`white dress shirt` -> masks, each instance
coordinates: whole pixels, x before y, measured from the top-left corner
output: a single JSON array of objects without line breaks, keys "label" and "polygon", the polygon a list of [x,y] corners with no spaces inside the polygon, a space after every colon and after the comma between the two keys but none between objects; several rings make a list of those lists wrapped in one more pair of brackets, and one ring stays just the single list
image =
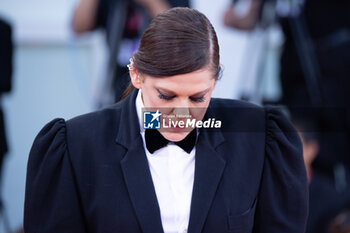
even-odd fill
[{"label": "white dress shirt", "polygon": [[160,210],[161,219],[164,233],[186,233],[188,228],[194,176],[195,162],[195,146],[188,155],[182,148],[172,143],[156,151],[152,154],[147,150],[145,142],[145,133],[142,129],[142,108],[144,107],[141,94],[141,90],[139,90],[136,100],[136,108],[141,130],[141,134],[154,186]]}]

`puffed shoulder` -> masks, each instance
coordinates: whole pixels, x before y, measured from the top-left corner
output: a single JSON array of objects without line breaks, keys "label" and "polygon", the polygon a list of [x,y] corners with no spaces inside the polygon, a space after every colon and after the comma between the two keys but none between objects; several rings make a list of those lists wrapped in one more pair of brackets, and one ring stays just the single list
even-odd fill
[{"label": "puffed shoulder", "polygon": [[[266,148],[267,156],[281,156],[282,165],[286,163],[291,164],[299,164],[303,162],[302,149],[302,144],[298,133],[292,124],[282,112],[278,109],[274,107],[265,107],[266,117]],[[305,170],[304,166],[300,166],[299,169],[301,170]],[[277,159],[276,157],[272,159]]]},{"label": "puffed shoulder", "polygon": [[[55,160],[59,161],[60,157],[64,155],[66,148],[66,125],[64,120],[57,118],[46,124],[36,137],[29,155],[28,164],[28,172],[32,171],[38,171],[39,167],[44,163],[48,162],[46,156],[50,156],[50,160]],[[48,169],[54,165],[53,161],[46,165],[49,165]]]},{"label": "puffed shoulder", "polygon": [[[38,134],[35,139],[31,149],[30,154],[28,161],[28,172],[32,171],[38,171],[39,167],[43,163],[47,160],[46,156],[50,156],[49,160],[58,160],[59,162],[59,157],[64,155],[66,148],[66,128],[65,119],[57,118],[46,124],[43,128]],[[54,165],[51,161],[48,165]]]},{"label": "puffed shoulder", "polygon": [[275,108],[265,107],[266,119],[266,133],[265,156],[264,167],[259,198],[259,206],[257,216],[261,216],[265,221],[261,221],[261,229],[265,229],[265,232],[269,232],[300,233],[305,232],[306,223],[308,212],[308,186],[302,151],[302,144],[298,134],[294,127],[282,112]]},{"label": "puffed shoulder", "polygon": [[75,177],[69,156],[66,137],[66,122],[62,119],[55,119],[48,123],[39,133],[35,139],[29,156],[27,170],[25,198],[24,213],[24,229],[26,233],[47,232],[53,233],[64,232],[84,232],[83,223],[77,188],[75,184]]},{"label": "puffed shoulder", "polygon": [[273,107],[265,107],[266,117],[266,122],[267,138],[268,142],[271,142],[271,140],[280,140],[283,142],[290,142],[292,146],[293,145],[297,147],[296,150],[300,150],[300,153],[302,148],[300,139],[294,127],[284,114],[277,108]]}]

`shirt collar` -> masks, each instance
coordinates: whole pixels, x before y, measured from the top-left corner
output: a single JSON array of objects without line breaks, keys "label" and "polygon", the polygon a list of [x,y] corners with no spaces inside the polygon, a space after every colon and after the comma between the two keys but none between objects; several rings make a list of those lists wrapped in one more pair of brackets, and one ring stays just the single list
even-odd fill
[{"label": "shirt collar", "polygon": [[140,130],[140,132],[144,132],[143,128],[142,117],[142,110],[144,107],[143,101],[142,98],[142,92],[140,88],[138,91],[138,92],[137,96],[135,102],[136,100],[136,109],[139,122]]}]

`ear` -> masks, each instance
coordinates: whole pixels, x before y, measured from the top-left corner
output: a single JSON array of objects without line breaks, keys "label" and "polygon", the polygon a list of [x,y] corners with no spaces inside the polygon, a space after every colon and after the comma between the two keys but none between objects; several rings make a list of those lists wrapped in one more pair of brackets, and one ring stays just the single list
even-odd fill
[{"label": "ear", "polygon": [[131,69],[130,71],[129,69],[129,73],[130,75],[131,81],[134,87],[138,89],[141,89],[142,87],[141,77],[139,75],[138,71],[135,69]]}]

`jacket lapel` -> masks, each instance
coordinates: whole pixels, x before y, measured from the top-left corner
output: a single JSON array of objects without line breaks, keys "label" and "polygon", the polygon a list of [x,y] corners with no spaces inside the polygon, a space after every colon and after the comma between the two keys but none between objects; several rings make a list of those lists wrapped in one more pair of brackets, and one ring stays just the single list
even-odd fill
[{"label": "jacket lapel", "polygon": [[118,134],[116,141],[120,145],[124,146],[127,150],[126,154],[121,161],[121,165],[123,172],[126,185],[135,211],[143,232],[146,233],[162,233],[163,231],[161,220],[159,207],[146,155],[144,149],[142,139],[140,133],[140,129],[136,111],[135,102],[137,91],[135,90],[122,102],[122,109]]},{"label": "jacket lapel", "polygon": [[[220,130],[208,130],[202,129],[199,136],[196,148],[195,172],[191,206],[190,218],[188,230],[189,233],[197,233],[201,232],[210,208],[212,202],[215,196],[216,191],[225,167],[226,161],[214,150],[225,140]],[[207,117],[211,115],[210,109],[208,107],[207,113]]]},{"label": "jacket lapel", "polygon": [[121,162],[122,169],[124,174],[125,181],[128,189],[131,200],[142,228],[142,232],[147,233],[159,233],[163,232],[159,208],[153,184],[151,175],[149,169],[148,162],[144,150],[141,137],[139,137],[135,142],[134,146],[129,148],[128,152],[124,158]]},{"label": "jacket lapel", "polygon": [[[143,233],[159,233],[163,232],[159,207],[147,159],[140,134],[140,129],[135,105],[135,101],[137,94],[137,90],[134,90],[126,99],[119,103],[122,110],[120,115],[119,126],[116,142],[127,149],[127,153],[121,161],[121,165],[129,194],[134,208],[142,229]],[[191,206],[190,218],[188,230],[189,233],[197,233],[201,232],[203,227],[223,172],[226,164],[225,160],[216,152],[216,148],[225,141],[221,131],[209,130],[201,129],[196,146],[196,153],[195,172]],[[214,117],[209,107],[208,109],[205,118]]]}]

